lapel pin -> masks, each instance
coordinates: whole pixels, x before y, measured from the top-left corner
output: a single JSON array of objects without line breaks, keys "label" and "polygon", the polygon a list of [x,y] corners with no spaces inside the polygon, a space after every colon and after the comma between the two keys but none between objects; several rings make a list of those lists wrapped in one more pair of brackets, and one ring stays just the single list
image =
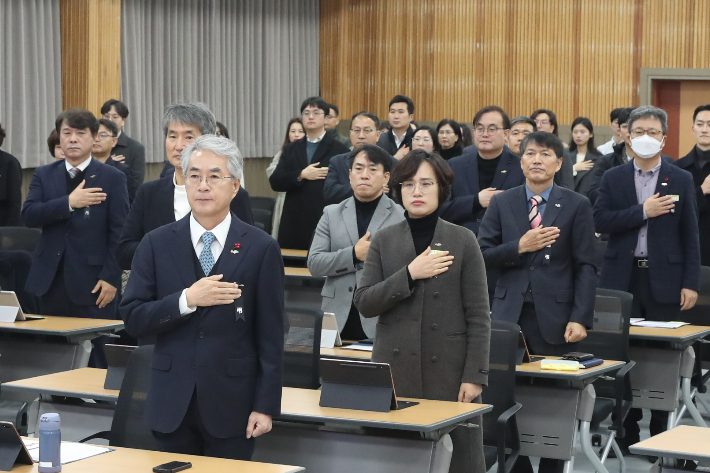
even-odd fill
[{"label": "lapel pin", "polygon": [[436,244],[434,245],[439,247],[443,245],[440,243],[434,243]]},{"label": "lapel pin", "polygon": [[661,185],[663,186],[667,186],[667,183],[666,182],[662,182]]},{"label": "lapel pin", "polygon": [[241,244],[239,243],[235,243],[234,246],[235,248],[232,250],[231,251],[232,254],[237,254],[240,252],[238,251],[241,247]]},{"label": "lapel pin", "polygon": [[92,178],[92,179],[96,177],[96,175],[91,175],[90,178]]},{"label": "lapel pin", "polygon": [[557,207],[559,208],[562,206],[558,203],[554,205]]},{"label": "lapel pin", "polygon": [[501,173],[507,173],[507,170],[502,170]]}]

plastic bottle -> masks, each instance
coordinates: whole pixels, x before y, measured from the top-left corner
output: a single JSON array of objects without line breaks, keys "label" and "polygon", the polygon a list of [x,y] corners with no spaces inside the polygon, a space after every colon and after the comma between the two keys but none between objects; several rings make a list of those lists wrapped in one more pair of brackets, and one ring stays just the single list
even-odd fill
[{"label": "plastic bottle", "polygon": [[38,469],[39,473],[54,473],[61,472],[61,462],[60,453],[61,443],[60,416],[56,413],[47,413],[40,416],[39,447],[39,462]]}]

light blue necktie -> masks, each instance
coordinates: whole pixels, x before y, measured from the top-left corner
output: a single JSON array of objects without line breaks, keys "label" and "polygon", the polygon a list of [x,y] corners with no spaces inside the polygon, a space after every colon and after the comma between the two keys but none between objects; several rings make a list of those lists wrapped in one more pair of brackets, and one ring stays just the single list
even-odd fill
[{"label": "light blue necktie", "polygon": [[199,261],[205,275],[208,277],[215,263],[214,256],[211,250],[211,245],[215,239],[215,235],[211,232],[204,232],[201,238],[204,244],[203,249],[199,257]]}]

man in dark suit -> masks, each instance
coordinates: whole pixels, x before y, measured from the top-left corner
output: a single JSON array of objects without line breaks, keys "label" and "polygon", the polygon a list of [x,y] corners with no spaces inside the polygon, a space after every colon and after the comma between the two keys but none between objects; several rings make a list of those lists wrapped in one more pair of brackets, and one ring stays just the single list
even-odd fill
[{"label": "man in dark suit", "polygon": [[92,150],[92,154],[93,158],[103,163],[116,168],[126,175],[129,204],[134,200],[137,189],[133,175],[132,169],[122,162],[115,161],[110,155],[117,139],[118,133],[118,129],[114,122],[107,119],[99,119],[99,130],[97,133]]},{"label": "man in dark suit", "polygon": [[[173,171],[163,178],[145,183],[140,187],[124,225],[118,248],[118,261],[123,270],[130,270],[134,254],[140,242],[147,233],[157,228],[181,219],[190,212],[185,181],[180,162],[183,151],[201,135],[216,133],[216,119],[207,106],[201,103],[186,103],[169,105],[164,112],[163,123],[167,160],[172,163]],[[231,211],[242,221],[251,225],[253,220],[248,193],[240,185],[240,190],[230,204]],[[173,172],[176,165],[179,173]]]},{"label": "man in dark suit", "polygon": [[302,103],[301,110],[306,136],[285,146],[279,163],[269,179],[273,191],[286,193],[279,230],[278,241],[282,248],[307,250],[310,246],[311,240],[325,205],[323,194],[324,184],[331,158],[339,154],[350,152],[347,147],[327,134],[325,130],[325,115],[330,112],[328,104],[321,97],[310,97]]},{"label": "man in dark suit", "polygon": [[692,131],[697,143],[686,156],[674,162],[679,167],[691,173],[694,182],[699,214],[699,226],[701,265],[710,267],[710,104],[697,107],[693,115],[693,126]]},{"label": "man in dark suit", "polygon": [[408,97],[404,95],[396,95],[389,103],[388,119],[391,126],[391,130],[382,133],[378,140],[377,145],[399,160],[407,154],[411,149],[411,141],[415,131],[411,125],[414,118],[414,112],[415,108],[412,100]]},{"label": "man in dark suit", "polygon": [[137,141],[129,137],[124,131],[124,126],[129,113],[127,106],[123,102],[113,99],[111,99],[104,103],[101,109],[102,118],[113,121],[118,126],[118,139],[112,151],[111,156],[115,161],[125,163],[132,171],[133,188],[137,189],[144,182],[145,172],[145,149],[143,145]]},{"label": "man in dark suit", "polygon": [[26,225],[42,229],[42,236],[34,257],[26,287],[29,292],[40,297],[42,313],[49,315],[113,319],[117,316],[113,300],[120,282],[121,272],[116,259],[116,252],[122,226],[128,211],[126,178],[123,173],[92,158],[91,152],[99,123],[91,112],[81,109],[71,109],[61,113],[55,122],[65,158],[36,169],[21,213]]},{"label": "man in dark suit", "polygon": [[[0,226],[21,226],[20,210],[22,202],[22,169],[18,160],[12,155],[0,150]],[[6,135],[2,125],[0,125],[0,146],[2,146]]]},{"label": "man in dark suit", "polygon": [[153,430],[160,449],[169,452],[249,460],[254,450],[254,438],[271,430],[272,416],[280,414],[283,358],[284,269],[278,244],[266,233],[242,222],[230,212],[230,202],[238,192],[243,170],[243,161],[234,141],[205,134],[185,149],[181,159],[192,213],[178,221],[159,228],[147,234],[136,251],[131,274],[120,308],[128,333],[138,338],[155,336],[155,347],[151,367],[151,382],[145,410],[147,426]]},{"label": "man in dark suit", "polygon": [[[594,225],[591,206],[588,199],[572,191],[554,184],[554,176],[560,168],[564,151],[561,141],[555,135],[545,132],[533,132],[522,141],[522,167],[526,180],[526,184],[493,196],[480,228],[479,242],[487,268],[501,270],[491,305],[491,318],[520,324],[532,354],[559,355],[575,350],[575,343],[586,337],[586,330],[592,326],[597,277],[594,262]],[[561,472],[564,465],[562,461],[542,458],[538,472]],[[517,472],[533,472],[528,457],[520,457],[513,470]]]},{"label": "man in dark suit", "polygon": [[[667,114],[659,108],[646,106],[635,109],[628,119],[629,132],[625,138],[627,148],[633,149],[635,160],[604,172],[594,210],[596,232],[610,234],[601,273],[600,287],[633,293],[633,316],[659,321],[678,320],[679,311],[693,308],[697,298],[700,258],[696,196],[692,176],[687,172],[662,160],[661,155],[667,129]],[[625,421],[626,436],[619,443],[623,450],[640,440],[638,422],[642,417],[642,409],[632,409]],[[668,412],[653,410],[650,425],[651,436],[666,430]]]}]

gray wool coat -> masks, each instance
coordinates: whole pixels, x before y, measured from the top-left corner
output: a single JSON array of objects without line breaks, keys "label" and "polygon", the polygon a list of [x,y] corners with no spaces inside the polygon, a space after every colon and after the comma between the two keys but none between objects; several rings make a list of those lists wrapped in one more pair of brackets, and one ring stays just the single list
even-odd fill
[{"label": "gray wool coat", "polygon": [[373,238],[360,282],[354,297],[354,303],[364,317],[379,317],[372,361],[390,363],[397,396],[437,400],[456,401],[462,382],[487,385],[490,337],[490,315],[485,266],[475,235],[470,230],[438,219],[431,246],[435,250],[447,250],[455,257],[449,270],[434,278],[414,281],[414,288],[410,290],[406,268],[417,256],[408,222],[404,221],[380,230]]}]

